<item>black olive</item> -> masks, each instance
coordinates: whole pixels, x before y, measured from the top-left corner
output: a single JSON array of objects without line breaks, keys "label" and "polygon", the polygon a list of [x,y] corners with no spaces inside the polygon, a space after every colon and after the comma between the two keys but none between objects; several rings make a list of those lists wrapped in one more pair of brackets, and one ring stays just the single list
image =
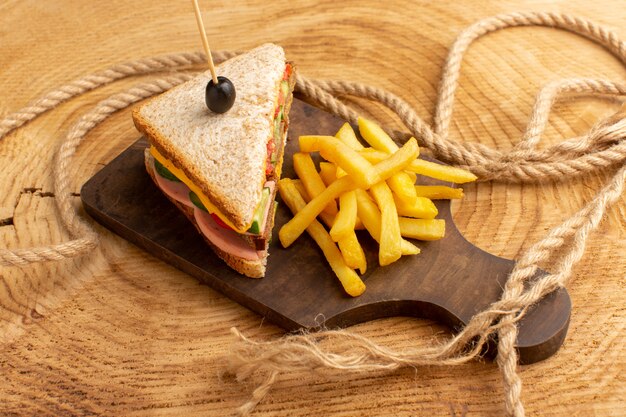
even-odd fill
[{"label": "black olive", "polygon": [[207,85],[205,97],[207,106],[210,110],[216,113],[224,113],[230,109],[233,105],[236,97],[236,93],[235,88],[231,81],[227,78],[222,76],[217,77],[218,82],[216,86],[211,78]]}]

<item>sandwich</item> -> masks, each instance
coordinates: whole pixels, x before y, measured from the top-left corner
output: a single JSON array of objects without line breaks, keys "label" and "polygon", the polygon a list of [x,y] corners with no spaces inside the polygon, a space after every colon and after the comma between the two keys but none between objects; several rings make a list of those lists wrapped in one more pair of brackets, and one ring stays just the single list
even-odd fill
[{"label": "sandwich", "polygon": [[275,196],[283,160],[283,153],[289,121],[288,114],[293,98],[295,79],[293,64],[286,61],[283,49],[275,44],[265,44],[224,62],[216,67],[217,73],[230,79],[236,88],[236,99],[231,109],[221,114],[211,112],[205,105],[205,89],[211,77],[208,71],[191,80],[147,101],[133,110],[133,120],[137,129],[145,135],[151,145],[145,152],[145,167],[151,178],[164,195],[186,215],[216,254],[229,266],[238,272],[252,278],[264,277],[276,207]]}]

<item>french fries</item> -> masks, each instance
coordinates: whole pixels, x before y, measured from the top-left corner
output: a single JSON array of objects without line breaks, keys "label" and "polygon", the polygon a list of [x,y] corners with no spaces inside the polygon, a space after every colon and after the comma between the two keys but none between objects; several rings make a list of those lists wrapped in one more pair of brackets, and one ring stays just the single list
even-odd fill
[{"label": "french fries", "polygon": [[[380,180],[386,179],[390,177],[394,174],[402,170],[415,159],[419,151],[416,139],[415,138],[411,138],[396,152],[391,155],[374,166]],[[374,181],[370,186],[374,184],[379,181]]]},{"label": "french fries", "polygon": [[367,189],[373,184],[381,180],[377,171],[372,168],[372,164],[352,149],[336,138],[331,136],[301,136],[299,139],[300,148],[301,152],[319,152],[327,160],[335,163],[349,175],[359,187]]},{"label": "french fries", "polygon": [[[348,175],[338,179],[328,186],[325,191],[313,198],[310,202],[279,230],[279,238],[284,248],[289,247],[306,229],[307,225],[311,223],[328,204],[345,192],[360,188],[368,189],[373,185],[388,178],[392,175],[402,170],[415,156],[417,152],[417,142],[413,137],[401,148],[387,159],[373,166],[365,161],[368,166],[350,165],[349,159],[345,155],[341,158],[346,164]],[[335,138],[326,136],[300,136],[301,148],[304,143],[304,152],[325,147],[336,152],[340,149],[358,156],[356,152],[344,145]],[[356,181],[350,171],[359,177],[359,181],[365,181],[364,185]]]},{"label": "french fries", "polygon": [[354,131],[349,123],[345,123],[336,134],[335,137],[341,140],[344,144],[357,151],[363,149],[364,147],[358,140]]},{"label": "french fries", "polygon": [[[444,181],[460,184],[474,181],[478,178],[470,172],[462,169],[419,159],[414,159],[404,170]],[[372,148],[366,148],[359,151],[360,155],[371,163],[378,163],[389,157],[389,154]]]},{"label": "french fries", "polygon": [[[365,285],[353,269],[346,265],[343,256],[322,225],[318,221],[314,220],[307,227],[307,231],[319,246],[322,250],[331,267],[337,276],[346,292],[350,295],[354,297],[361,295],[365,290]],[[278,189],[283,200],[290,209],[294,215],[304,208],[306,204],[296,187],[293,184],[291,179],[285,178],[278,181]]]},{"label": "french fries", "polygon": [[[373,150],[377,150],[385,153],[384,157],[375,162],[380,162],[399,149],[397,145],[381,127],[372,121],[359,117],[358,122],[359,130],[364,139],[372,146]],[[409,205],[414,204],[417,195],[412,186],[415,184],[416,178],[404,172],[399,172],[390,177],[387,181],[388,185],[398,197],[402,201]],[[419,148],[417,153],[416,158],[419,154]]]},{"label": "french fries", "polygon": [[340,195],[340,207],[338,215],[335,217],[335,221],[330,231],[330,235],[334,242],[338,242],[347,236],[351,232],[355,230],[357,211],[356,196],[353,190]]},{"label": "french fries", "polygon": [[[305,188],[301,180],[299,179],[293,179],[292,181],[293,187],[294,185],[305,202],[306,202],[310,201],[310,197],[309,197]],[[334,222],[334,217],[333,220]]]},{"label": "french fries", "polygon": [[410,178],[412,183],[415,184],[415,183],[417,179],[417,175],[413,172],[405,170],[403,172],[407,174]]},{"label": "french fries", "polygon": [[[378,263],[383,267],[396,261],[403,255],[417,255],[421,250],[405,238],[427,241],[442,239],[445,235],[445,220],[435,219],[439,211],[431,199],[463,198],[463,189],[441,186],[414,185],[418,174],[454,183],[464,183],[477,179],[471,172],[418,159],[419,149],[415,138],[411,138],[400,147],[375,123],[360,117],[358,121],[360,134],[371,147],[366,147],[360,142],[351,126],[346,122],[334,136],[303,136],[299,137],[300,153],[294,154],[294,169],[300,180],[283,179],[277,184],[280,194],[295,216],[279,229],[278,235],[282,245],[287,248],[306,230],[319,245],[330,265],[348,294],[358,297],[365,289],[365,285],[355,271],[365,274],[368,269],[366,257],[355,230],[363,228],[379,243]],[[318,152],[325,161],[320,162],[318,173],[310,152]],[[317,216],[328,226],[327,230],[317,220]]]},{"label": "french fries", "polygon": [[[307,204],[311,200],[301,180],[295,179],[292,181],[294,185],[298,190],[300,194]],[[318,215],[326,225],[331,229],[335,221],[335,216],[329,215],[323,212]],[[357,216],[356,220],[354,230],[364,230],[364,227],[360,219]]]},{"label": "french fries", "polygon": [[320,169],[319,174],[323,181],[326,186],[330,185],[334,181],[337,179],[337,168],[335,164],[328,162],[320,162]]},{"label": "french fries", "polygon": [[429,241],[441,239],[445,236],[445,220],[441,219],[417,219],[413,218],[399,217],[400,232],[403,237]]},{"label": "french fries", "polygon": [[391,191],[385,182],[381,182],[371,187],[370,191],[379,207],[381,212],[381,227],[379,255],[379,262],[381,266],[389,265],[399,259],[402,255],[401,246],[401,237],[397,211]]},{"label": "french fries", "polygon": [[396,204],[398,214],[401,216],[413,217],[414,218],[431,219],[435,218],[438,213],[438,211],[436,207],[432,201],[426,198],[422,197],[417,197],[415,203],[411,205],[406,204],[394,195],[394,200]]},{"label": "french fries", "polygon": [[[309,153],[295,153],[293,156],[293,164],[295,172],[301,180],[307,192],[307,194],[313,198],[322,193],[327,188],[317,172],[313,161]],[[324,212],[334,217],[338,211],[335,201],[333,200],[325,207]]]},{"label": "french fries", "polygon": [[[293,185],[295,186],[303,199],[307,204],[311,200],[301,180],[297,179],[298,180],[292,180]],[[327,214],[324,211],[318,215],[321,219],[328,227],[332,227],[335,221],[335,216]]]},{"label": "french fries", "polygon": [[416,185],[415,187],[416,195],[419,196],[431,199],[460,199],[464,197],[463,189],[459,188],[455,188],[444,186],[430,186]]},{"label": "french fries", "polygon": [[391,154],[395,152],[399,149],[395,143],[379,125],[365,118],[359,117],[357,121],[359,128],[359,130],[364,139],[375,149]]},{"label": "french fries", "polygon": [[367,269],[367,264],[364,252],[353,229],[349,234],[344,237],[337,242],[340,250],[345,262],[350,268],[354,269],[358,268],[361,274],[365,273]]},{"label": "french fries", "polygon": [[306,229],[316,218],[330,202],[337,198],[343,193],[358,188],[355,183],[348,175],[335,181],[320,194],[312,199],[305,207],[297,212],[291,220],[284,225],[279,231],[279,239],[284,248],[289,247]]},{"label": "french fries", "polygon": [[394,193],[400,200],[409,205],[414,204],[417,198],[416,190],[414,184],[415,183],[407,173],[402,171],[395,174],[388,179],[387,182],[388,185]]},{"label": "french fries", "polygon": [[460,184],[474,181],[478,178],[470,172],[462,169],[446,165],[439,164],[421,159],[416,159],[408,165],[406,169],[415,173],[444,181]]},{"label": "french fries", "polygon": [[[381,214],[376,204],[368,195],[365,191],[361,189],[355,190],[357,198],[357,211],[359,218],[361,218],[366,229],[374,240],[380,243],[381,229]],[[402,239],[401,246],[402,255],[414,255],[420,253],[420,249],[408,241]]]},{"label": "french fries", "polygon": [[[359,130],[367,142],[374,148],[383,150],[389,154],[397,151],[398,147],[388,135],[377,125],[371,121],[360,117],[358,120]],[[417,195],[413,187],[417,176],[413,173],[410,174],[405,171],[394,174],[387,181],[389,186],[399,198],[409,204],[413,204]],[[356,151],[362,151],[366,149],[358,140],[353,130],[349,124],[345,123],[340,129],[335,136],[352,149]],[[386,158],[381,158],[377,163]]]}]

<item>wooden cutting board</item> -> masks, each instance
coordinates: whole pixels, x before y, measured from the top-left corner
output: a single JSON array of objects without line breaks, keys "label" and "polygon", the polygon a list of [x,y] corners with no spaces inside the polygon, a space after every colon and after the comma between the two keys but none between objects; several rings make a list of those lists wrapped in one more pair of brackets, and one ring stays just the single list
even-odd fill
[{"label": "wooden cutting board", "polygon": [[[206,283],[232,299],[288,330],[304,328],[343,327],[378,318],[402,315],[430,318],[458,330],[474,315],[499,298],[506,279],[515,262],[497,257],[483,251],[466,241],[454,225],[448,201],[438,201],[439,217],[446,220],[446,237],[439,241],[417,243],[423,252],[416,256],[406,256],[388,267],[378,267],[377,244],[364,232],[358,232],[368,260],[368,271],[363,277],[368,289],[361,297],[353,298],[346,295],[318,247],[308,235],[303,235],[288,249],[281,248],[277,238],[271,243],[266,277],[259,280],[247,278],[228,268],[206,245],[193,226],[162,194],[151,181],[144,168],[143,155],[147,142],[141,138],[95,175],[82,187],[81,198],[86,211],[103,225],[157,257]],[[548,357],[559,349],[567,332],[572,301],[564,288],[546,297],[525,315],[521,322],[517,343],[522,363],[532,363]],[[297,136],[304,134],[334,134],[344,121],[296,99],[290,114],[290,140],[286,146],[283,176],[294,177],[291,155],[297,150]],[[284,204],[279,204],[274,233],[292,216]],[[417,182],[432,184],[432,180],[424,179]]]}]

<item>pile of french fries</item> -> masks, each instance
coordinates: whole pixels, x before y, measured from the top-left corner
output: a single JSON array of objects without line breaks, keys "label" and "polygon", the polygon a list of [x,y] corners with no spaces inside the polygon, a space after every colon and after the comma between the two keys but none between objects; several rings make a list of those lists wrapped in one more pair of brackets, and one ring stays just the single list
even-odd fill
[{"label": "pile of french fries", "polygon": [[[358,118],[359,134],[371,147],[364,147],[348,123],[344,124],[335,136],[300,136],[299,141],[300,152],[293,155],[293,165],[299,179],[282,178],[278,184],[279,194],[295,216],[279,230],[279,239],[286,249],[306,230],[319,246],[346,292],[353,297],[365,292],[365,285],[355,270],[364,275],[367,269],[366,257],[355,232],[364,228],[379,244],[379,264],[384,267],[396,261],[403,255],[417,255],[421,250],[405,238],[430,241],[440,239],[445,235],[445,220],[435,218],[438,212],[432,199],[457,199],[463,196],[463,189],[444,186],[415,185],[417,174],[458,184],[476,180],[476,176],[464,170],[419,159],[419,148],[415,138],[409,139],[402,147],[398,147],[382,128],[370,120]],[[324,160],[317,171],[311,155],[317,151]],[[318,218],[328,227],[329,231],[319,222]]]}]

